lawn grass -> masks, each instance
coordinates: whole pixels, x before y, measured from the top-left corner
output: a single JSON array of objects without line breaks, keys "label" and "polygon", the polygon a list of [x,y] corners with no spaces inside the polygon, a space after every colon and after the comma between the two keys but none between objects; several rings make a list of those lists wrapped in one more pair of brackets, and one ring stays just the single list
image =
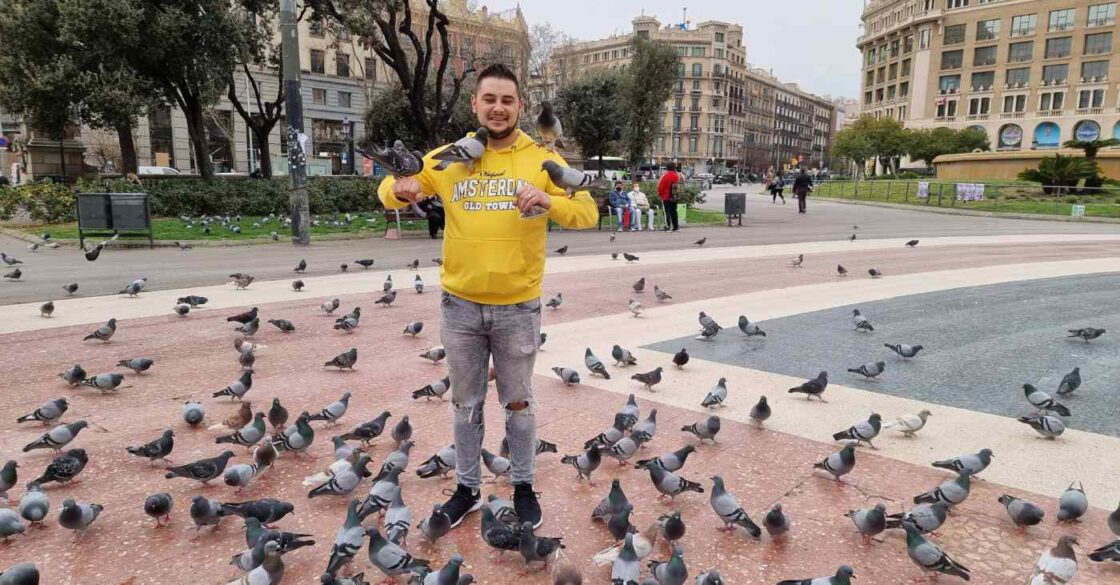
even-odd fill
[{"label": "lawn grass", "polygon": [[954,194],[954,186],[958,181],[942,181],[930,180],[929,198],[917,198],[918,181],[871,181],[826,183],[815,188],[813,195],[820,197],[925,206],[935,206],[994,212],[1069,216],[1074,204],[1085,205],[1085,216],[1094,217],[1120,218],[1120,193],[1112,191],[1099,195],[1045,195],[1039,185],[1014,181],[978,181],[986,184],[984,201],[956,201]]}]

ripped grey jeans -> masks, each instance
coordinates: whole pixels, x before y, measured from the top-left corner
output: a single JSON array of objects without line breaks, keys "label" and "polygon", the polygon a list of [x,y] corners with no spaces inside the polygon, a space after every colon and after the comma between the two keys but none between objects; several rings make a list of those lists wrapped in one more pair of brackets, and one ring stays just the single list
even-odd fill
[{"label": "ripped grey jeans", "polygon": [[[485,428],[483,410],[488,388],[489,361],[493,358],[498,398],[503,407],[512,468],[511,477],[513,483],[532,483],[534,476],[536,434],[535,410],[537,406],[532,394],[531,384],[540,330],[541,304],[539,299],[511,305],[481,305],[444,292],[442,296],[441,337],[447,356],[454,414],[457,479],[460,484],[477,490],[481,480],[480,460]],[[526,403],[520,410],[507,409],[510,404]]]}]

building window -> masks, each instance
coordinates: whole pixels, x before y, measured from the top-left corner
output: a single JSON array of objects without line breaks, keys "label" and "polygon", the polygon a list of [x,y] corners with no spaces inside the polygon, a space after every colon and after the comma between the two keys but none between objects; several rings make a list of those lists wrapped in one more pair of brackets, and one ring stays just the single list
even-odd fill
[{"label": "building window", "polygon": [[336,75],[340,77],[350,77],[350,68],[349,57],[346,53],[338,52],[336,55]]},{"label": "building window", "polygon": [[1044,82],[1052,83],[1064,83],[1068,78],[1068,65],[1064,64],[1058,65],[1047,65],[1043,67],[1042,76]]},{"label": "building window", "polygon": [[723,59],[724,57],[724,50],[721,48],[717,48],[714,50],[715,56],[715,57],[719,59]]},{"label": "building window", "polygon": [[1040,100],[1039,111],[1056,111],[1061,110],[1064,105],[1064,91],[1058,91],[1054,92],[1049,92],[1040,94]]},{"label": "building window", "polygon": [[364,59],[364,72],[363,72],[365,80],[376,80],[376,63],[375,59],[368,57]]},{"label": "building window", "polygon": [[1112,32],[1103,33],[1089,34],[1085,36],[1085,48],[1084,53],[1087,55],[1106,54],[1111,52],[1112,38]]},{"label": "building window", "polygon": [[694,136],[690,136],[689,141],[689,148],[688,152],[691,154],[697,153],[698,149],[698,138]]},{"label": "building window", "polygon": [[998,39],[1000,28],[1000,19],[991,19],[977,22],[976,41],[986,41]]},{"label": "building window", "polygon": [[943,92],[954,92],[959,90],[961,77],[960,75],[949,75],[939,77],[939,89]]},{"label": "building window", "polygon": [[927,28],[919,31],[919,49],[928,49],[930,45],[931,35],[931,30]]},{"label": "building window", "polygon": [[1029,36],[1035,34],[1037,23],[1037,14],[1013,16],[1011,22],[1010,37]]},{"label": "building window", "polygon": [[170,107],[164,106],[157,106],[150,110],[149,117],[149,136],[151,156],[150,162],[151,166],[167,166],[174,167],[175,163],[173,143],[173,130]]},{"label": "building window", "polygon": [[690,131],[698,131],[699,127],[700,114],[690,114]]},{"label": "building window", "polygon": [[990,111],[990,98],[986,97],[981,98],[973,98],[969,100],[969,108],[968,115],[972,116],[975,115],[987,115]]},{"label": "building window", "polygon": [[1048,32],[1058,32],[1070,30],[1075,26],[1075,9],[1062,9],[1058,10],[1050,11],[1049,16],[1049,23]]},{"label": "building window", "polygon": [[326,89],[314,88],[312,90],[312,103],[316,105],[326,105]]},{"label": "building window", "polygon": [[701,89],[701,85],[700,87],[701,82],[699,79],[695,79],[692,83],[692,91],[695,92],[699,92]]},{"label": "building window", "polygon": [[720,43],[724,43],[725,36],[723,32],[716,32],[715,35],[715,41]]},{"label": "building window", "polygon": [[964,43],[966,31],[966,24],[958,24],[944,27],[943,40],[943,45],[948,46]]},{"label": "building window", "polygon": [[1088,12],[1087,27],[1111,26],[1115,24],[1116,2],[1112,3],[1093,5],[1088,8]]},{"label": "building window", "polygon": [[976,90],[991,89],[994,84],[995,75],[995,71],[990,71],[986,72],[978,72],[971,75],[970,87],[974,88]]},{"label": "building window", "polygon": [[675,114],[673,121],[673,131],[680,132],[681,130],[682,114]]},{"label": "building window", "polygon": [[957,110],[957,104],[958,100],[955,99],[951,100],[945,100],[938,103],[936,117],[940,118],[951,117],[955,117]]},{"label": "building window", "polygon": [[950,9],[961,8],[969,6],[969,0],[947,0],[947,8]]},{"label": "building window", "polygon": [[875,49],[873,48],[867,51],[865,61],[865,65],[873,65],[875,61]]},{"label": "building window", "polygon": [[692,63],[692,77],[702,77],[703,73],[703,67],[701,63]]},{"label": "building window", "polygon": [[1030,68],[1016,68],[1006,70],[1006,76],[1005,81],[1008,86],[1012,87],[1025,86],[1029,85],[1030,75]]},{"label": "building window", "polygon": [[894,81],[897,77],[897,63],[893,63],[889,65],[888,74],[888,79]]},{"label": "building window", "polygon": [[341,108],[346,108],[348,109],[352,107],[352,94],[349,92],[338,92],[338,106]]},{"label": "building window", "polygon": [[706,52],[705,47],[692,47],[691,52],[692,57],[704,57]]},{"label": "building window", "polygon": [[879,68],[877,71],[876,79],[876,83],[882,83],[885,79],[885,68]]},{"label": "building window", "polygon": [[901,70],[900,75],[904,77],[910,75],[911,65],[911,61],[908,59],[901,62]]},{"label": "building window", "polygon": [[691,104],[691,111],[700,111],[700,96],[693,96]]},{"label": "building window", "polygon": [[1109,65],[1109,61],[1093,61],[1091,62],[1083,62],[1081,66],[1081,73],[1080,77],[1084,80],[1092,80],[1094,81],[1107,78]]},{"label": "building window", "polygon": [[941,70],[954,69],[960,68],[963,63],[963,50],[954,50],[950,51],[943,51],[941,58]]},{"label": "building window", "polygon": [[913,35],[907,35],[903,40],[903,54],[909,54],[913,49],[913,42],[914,38]]},{"label": "building window", "polygon": [[611,53],[611,58],[614,59],[618,59],[619,55],[619,54],[618,50],[612,50]]},{"label": "building window", "polygon": [[1105,90],[1101,89],[1096,89],[1094,90],[1083,90],[1079,92],[1078,101],[1078,109],[1091,108],[1099,108],[1103,106]]},{"label": "building window", "polygon": [[283,155],[287,155],[288,149],[288,127],[286,117],[281,117],[278,123],[278,128],[280,147],[280,153]]},{"label": "building window", "polygon": [[898,57],[900,48],[900,43],[897,39],[891,42],[890,49],[890,57],[893,58]]},{"label": "building window", "polygon": [[325,55],[323,51],[312,49],[310,52],[311,73],[325,74]]},{"label": "building window", "polygon": [[1026,99],[1027,95],[1018,95],[1012,96],[1004,96],[1003,111],[1004,113],[1025,112]]},{"label": "building window", "polygon": [[899,84],[899,97],[907,97],[909,94],[909,82],[903,82]]},{"label": "building window", "polygon": [[864,105],[870,105],[872,102],[872,93],[871,91],[867,91],[864,95]]},{"label": "building window", "polygon": [[870,85],[874,84],[874,76],[875,72],[872,70],[868,70],[866,73],[866,85]]},{"label": "building window", "polygon": [[1045,51],[1045,58],[1049,59],[1070,57],[1072,50],[1072,37],[1062,37],[1060,38],[1052,38],[1046,40]]},{"label": "building window", "polygon": [[1025,42],[1011,43],[1009,46],[1008,62],[1027,62],[1033,60],[1033,41],[1027,41]]},{"label": "building window", "polygon": [[996,46],[990,46],[988,47],[980,47],[975,49],[974,51],[973,66],[986,66],[996,64],[998,47]]},{"label": "building window", "polygon": [[888,100],[893,100],[896,96],[896,88],[895,86],[891,86],[887,88],[887,96],[886,96]]},{"label": "building window", "polygon": [[309,35],[316,37],[324,37],[324,29],[322,20],[315,19],[310,21],[309,26]]}]

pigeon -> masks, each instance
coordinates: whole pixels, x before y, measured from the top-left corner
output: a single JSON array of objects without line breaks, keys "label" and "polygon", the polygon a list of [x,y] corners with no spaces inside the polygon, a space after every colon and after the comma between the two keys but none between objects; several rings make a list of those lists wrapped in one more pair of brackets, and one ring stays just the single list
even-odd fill
[{"label": "pigeon", "polygon": [[246,290],[256,278],[250,275],[239,273],[235,273],[228,276],[233,279],[231,282],[235,286],[235,290]]},{"label": "pigeon", "polygon": [[688,491],[700,493],[704,493],[704,489],[700,484],[680,477],[658,466],[647,466],[651,481],[656,489],[660,492],[662,498],[668,496],[671,505],[676,496]]},{"label": "pigeon", "polygon": [[29,452],[36,449],[52,449],[57,452],[63,447],[75,439],[82,429],[86,428],[89,424],[84,420],[79,420],[74,423],[66,424],[60,424],[44,434],[38,439],[24,446],[22,452]]},{"label": "pigeon", "polygon": [[723,328],[712,318],[703,311],[700,311],[698,319],[701,326],[704,331],[715,331],[717,332]]},{"label": "pigeon", "polygon": [[846,371],[853,373],[859,374],[868,379],[874,379],[885,370],[885,363],[881,361],[876,362],[869,362],[862,365],[857,368],[850,368]]},{"label": "pigeon", "polygon": [[726,383],[726,378],[722,377],[717,381],[717,384],[712,388],[701,402],[701,407],[710,408],[723,407],[728,395]]},{"label": "pigeon", "polygon": [[874,331],[874,328],[868,319],[864,316],[861,313],[858,309],[853,309],[853,321],[855,325],[855,329],[858,331]]},{"label": "pigeon", "polygon": [[173,508],[173,500],[170,494],[164,492],[149,495],[145,500],[143,507],[145,513],[149,516],[156,520],[156,528],[163,527],[163,521],[170,522],[170,513]]},{"label": "pigeon", "polygon": [[650,561],[648,565],[654,581],[659,585],[685,585],[688,574],[686,566],[683,559],[683,547],[679,546],[673,547],[672,555],[668,561]]},{"label": "pigeon", "polygon": [[634,426],[638,421],[640,413],[639,409],[637,405],[635,396],[632,392],[628,397],[627,403],[619,413],[624,415],[623,428],[628,430]]},{"label": "pigeon", "polygon": [[180,304],[188,304],[192,309],[208,303],[208,299],[209,298],[195,295],[190,295],[178,298],[176,302]]},{"label": "pigeon", "polygon": [[923,345],[891,344],[885,344],[883,345],[903,358],[910,358],[914,357],[923,349]]},{"label": "pigeon", "polygon": [[932,466],[953,471],[959,473],[967,469],[972,475],[977,475],[989,466],[993,457],[993,453],[991,449],[985,448],[974,454],[967,454],[949,459],[933,462]]},{"label": "pigeon", "polygon": [[84,470],[85,466],[88,462],[88,456],[85,450],[79,448],[69,450],[56,456],[44,471],[42,475],[34,480],[29,484],[40,485],[51,482],[67,483],[71,481]]},{"label": "pigeon", "polygon": [[675,472],[682,468],[688,457],[692,453],[697,449],[692,445],[687,445],[675,451],[661,455],[657,458],[637,461],[635,465],[636,468],[647,468],[651,466],[657,466],[671,472]]},{"label": "pigeon", "polygon": [[24,534],[26,529],[16,511],[9,508],[0,508],[0,543],[5,544],[9,544],[8,538],[18,534]]},{"label": "pigeon", "polygon": [[362,525],[361,520],[357,513],[358,501],[352,498],[348,504],[346,519],[338,532],[330,554],[325,574],[333,575],[350,563],[357,554],[363,544],[365,531]]},{"label": "pigeon", "polygon": [[446,474],[454,470],[456,465],[456,452],[454,442],[443,447],[436,453],[423,462],[416,470],[416,474],[422,478],[429,478],[438,476],[442,478],[446,477]]},{"label": "pigeon", "polygon": [[755,539],[760,538],[761,530],[749,517],[733,495],[726,490],[723,478],[718,475],[711,477],[713,486],[710,498],[710,504],[712,508],[723,523],[721,530],[733,531],[735,525],[743,528]]},{"label": "pigeon", "polygon": [[594,445],[610,446],[622,439],[625,433],[625,425],[626,415],[616,412],[612,426],[608,428],[594,438],[585,442],[584,447],[586,449]]},{"label": "pigeon", "polygon": [[62,508],[58,517],[60,526],[67,529],[76,531],[81,535],[97,518],[104,508],[101,505],[94,503],[89,504],[76,502],[74,499],[68,498],[63,502]]},{"label": "pigeon", "polygon": [[511,524],[501,521],[489,505],[481,506],[482,515],[480,526],[480,531],[483,541],[490,546],[498,550],[501,555],[506,551],[515,551],[520,549],[520,524]]},{"label": "pigeon", "polygon": [[645,277],[641,277],[634,283],[633,283],[632,287],[635,293],[640,293],[644,292],[646,282]]},{"label": "pigeon", "polygon": [[850,510],[844,515],[850,519],[863,538],[865,543],[875,536],[884,531],[886,526],[885,504],[879,502],[872,508],[867,508],[854,510]]},{"label": "pigeon", "polygon": [[822,469],[832,475],[836,482],[841,482],[841,477],[851,472],[854,467],[856,462],[855,455],[855,446],[852,444],[847,444],[841,451],[831,454],[820,462],[814,465],[814,469]]},{"label": "pigeon", "polygon": [[799,254],[798,256],[791,259],[789,263],[791,267],[798,268],[802,266],[804,258],[804,254]]},{"label": "pigeon", "polygon": [[1051,396],[1045,392],[1028,383],[1023,385],[1023,389],[1027,399],[1037,409],[1035,414],[1041,414],[1053,411],[1064,417],[1069,417],[1071,414],[1068,408],[1058,402]]},{"label": "pigeon", "polygon": [[851,580],[855,578],[853,569],[846,565],[841,565],[834,576],[826,576],[814,578],[783,580],[776,585],[851,585]]},{"label": "pigeon", "polygon": [[871,278],[876,279],[881,277],[882,275],[881,271],[876,268],[872,268],[868,270],[868,272]]},{"label": "pigeon", "polygon": [[69,408],[69,403],[65,397],[44,403],[33,412],[15,419],[17,423],[35,421],[39,421],[45,425],[50,424],[58,420]]},{"label": "pigeon", "polygon": [[371,474],[367,469],[370,459],[368,455],[361,454],[353,465],[346,466],[331,477],[324,483],[315,487],[309,491],[308,498],[312,498],[325,495],[347,495],[359,485],[363,479]]},{"label": "pigeon", "polygon": [[4,274],[4,278],[8,279],[12,281],[19,281],[23,273],[20,268],[17,268]]},{"label": "pigeon", "polygon": [[942,502],[951,508],[965,501],[970,494],[971,482],[971,472],[967,469],[962,469],[958,478],[946,480],[938,486],[929,491],[914,497],[912,501],[916,504]]},{"label": "pigeon", "polygon": [[626,534],[624,544],[617,557],[612,564],[611,575],[611,583],[622,585],[638,585],[641,574],[641,564],[634,545],[634,535],[630,534]]},{"label": "pigeon", "polygon": [[614,366],[623,367],[637,364],[637,358],[628,350],[618,345],[614,345],[611,352],[612,357],[615,362]]},{"label": "pigeon", "polygon": [[202,404],[196,401],[189,401],[183,404],[182,415],[184,420],[188,425],[193,427],[201,424],[205,416],[205,412]]},{"label": "pigeon", "polygon": [[567,244],[555,250],[555,252],[559,255],[565,255],[569,248]]},{"label": "pigeon", "polygon": [[433,364],[437,364],[446,357],[446,350],[442,347],[436,347],[426,350],[417,356],[423,358],[430,360]]},{"label": "pigeon", "polygon": [[331,360],[324,363],[324,367],[329,366],[337,367],[340,371],[343,369],[349,369],[353,370],[353,367],[356,362],[358,355],[357,349],[352,347],[348,350],[338,355]]},{"label": "pigeon", "polygon": [[687,528],[681,517],[680,511],[676,511],[671,514],[660,516],[658,523],[661,535],[671,546],[675,544],[685,535]]},{"label": "pigeon", "polygon": [[654,287],[654,296],[659,302],[663,302],[669,300],[673,298],[668,292],[656,285]]},{"label": "pigeon", "polygon": [[432,263],[437,265],[438,266],[442,266],[443,262],[442,258],[435,258],[431,259]]},{"label": "pigeon", "polygon": [[211,480],[221,476],[230,458],[234,455],[232,451],[227,450],[217,457],[202,459],[185,465],[168,468],[165,478],[169,479],[180,477],[197,480],[205,485]]},{"label": "pigeon", "polygon": [[295,268],[293,272],[300,273],[304,273],[307,267],[307,263],[305,259],[301,259]]},{"label": "pigeon", "polygon": [[623,255],[624,259],[629,263],[635,262],[640,260],[639,256],[626,252],[621,255]]},{"label": "pigeon", "polygon": [[96,339],[107,343],[112,338],[116,331],[117,327],[117,322],[115,318],[110,318],[106,324],[100,327],[92,333],[83,338],[83,341],[91,339]]},{"label": "pigeon", "polygon": [[585,348],[585,366],[590,370],[592,374],[596,374],[601,376],[606,379],[610,380],[610,375],[602,361],[592,353],[591,348]]},{"label": "pigeon", "polygon": [[557,148],[565,148],[563,141],[563,128],[560,120],[555,114],[552,102],[545,100],[540,103],[541,109],[540,113],[535,120],[535,129],[541,140],[542,145],[549,150],[553,150]]},{"label": "pigeon", "polygon": [[1080,368],[1076,366],[1073,370],[1064,376],[1059,384],[1057,391],[1058,395],[1063,396],[1070,394],[1080,387],[1081,383]]},{"label": "pigeon", "polygon": [[95,388],[104,393],[114,392],[118,390],[124,378],[124,374],[112,373],[102,373],[87,378],[81,381],[81,385]]},{"label": "pigeon", "polygon": [[54,301],[48,301],[40,306],[40,313],[41,317],[47,318],[51,317],[55,309]]},{"label": "pigeon", "polygon": [[485,127],[479,127],[473,134],[465,136],[454,143],[446,146],[432,155],[431,158],[440,162],[433,168],[438,171],[444,170],[454,163],[461,163],[467,166],[469,170],[473,173],[475,162],[481,158],[486,149],[489,132]]},{"label": "pigeon", "polygon": [[535,562],[541,562],[547,565],[549,557],[566,547],[562,544],[562,539],[558,537],[539,537],[534,534],[533,522],[524,521],[521,525],[519,545],[518,549],[524,559],[526,568]]},{"label": "pigeon", "polygon": [[79,284],[77,282],[73,282],[62,286],[62,289],[66,291],[68,295],[72,295],[77,292],[79,288]]},{"label": "pigeon", "polygon": [[274,540],[270,540],[263,543],[264,558],[260,565],[252,569],[241,578],[226,585],[278,585],[284,576],[284,565],[281,554],[281,546],[279,542]]},{"label": "pigeon", "polygon": [[905,414],[892,421],[883,424],[882,428],[886,429],[890,428],[894,428],[903,433],[906,438],[913,438],[917,432],[924,428],[927,420],[932,414],[927,410],[924,409],[916,414]]},{"label": "pigeon", "polygon": [[370,269],[374,264],[376,262],[372,259],[361,259],[353,261],[354,263],[361,266],[365,269]]},{"label": "pigeon", "polygon": [[251,310],[226,318],[226,322],[237,322],[242,324],[246,324],[254,320],[258,319],[258,308],[254,306]]},{"label": "pigeon", "polygon": [[359,324],[360,313],[356,312],[360,309],[355,308],[355,312],[352,313],[337,319],[333,327],[336,330],[341,330],[347,333],[353,333],[353,330],[357,328]]},{"label": "pigeon", "polygon": [[229,396],[231,401],[235,399],[240,401],[252,387],[253,382],[252,378],[253,374],[252,370],[243,372],[239,379],[226,387],[212,394],[213,397]]},{"label": "pigeon", "polygon": [[693,243],[694,245],[702,247],[706,242],[707,238],[705,237],[698,240]]},{"label": "pigeon", "polygon": [[147,358],[134,358],[126,360],[122,360],[117,363],[117,367],[126,367],[138,374],[147,371],[154,364],[154,360]]},{"label": "pigeon", "polygon": [[673,363],[678,369],[682,369],[690,360],[690,356],[685,348],[683,348],[675,354],[672,359]]},{"label": "pigeon", "polygon": [[1088,328],[1072,329],[1067,331],[1071,334],[1066,337],[1073,338],[1079,338],[1083,340],[1087,343],[1092,340],[1098,338],[1106,332],[1106,329],[1101,328],[1086,327]]},{"label": "pigeon", "polygon": [[1030,417],[1019,417],[1018,421],[1027,424],[1046,439],[1053,440],[1065,432],[1065,426],[1060,419],[1047,415],[1037,415]]},{"label": "pigeon", "polygon": [[172,430],[168,429],[163,432],[161,436],[149,442],[139,446],[130,446],[125,448],[130,454],[148,459],[150,463],[158,459],[166,461],[174,446],[174,434]]},{"label": "pigeon", "polygon": [[224,510],[219,502],[206,498],[200,495],[197,495],[192,498],[192,503],[190,509],[190,516],[196,527],[196,529],[200,529],[204,526],[217,526],[220,522],[222,517],[226,516],[228,512]]},{"label": "pigeon", "polygon": [[268,422],[274,430],[278,430],[284,427],[289,417],[289,414],[287,410],[281,403],[278,397],[274,397],[267,415]]},{"label": "pigeon", "polygon": [[392,147],[382,147],[372,144],[365,148],[354,148],[360,155],[375,162],[396,178],[413,176],[421,172],[424,167],[423,157],[420,153],[408,150],[400,140],[395,140]]},{"label": "pigeon", "polygon": [[407,544],[407,536],[412,520],[412,516],[411,511],[403,501],[402,496],[402,492],[398,489],[395,494],[395,496],[386,510],[383,519],[383,527],[386,534],[386,538],[391,542],[403,546]]},{"label": "pigeon", "polygon": [[188,304],[182,303],[184,304],[178,304],[173,307],[173,311],[180,316],[183,317],[187,316],[191,310],[191,306]]},{"label": "pigeon", "polygon": [[949,506],[941,502],[919,504],[909,511],[887,515],[886,529],[901,529],[904,522],[914,525],[923,534],[931,533],[939,528],[947,520]]},{"label": "pigeon", "polygon": [[252,423],[244,426],[230,434],[217,437],[214,443],[221,444],[231,444],[242,445],[249,448],[257,443],[266,435],[265,416],[264,412],[257,412],[254,416]]},{"label": "pigeon", "polygon": [[913,240],[909,240],[905,245],[906,247],[910,247],[912,248],[917,246],[920,240],[914,239]]},{"label": "pigeon", "polygon": [[646,419],[641,422],[636,424],[633,428],[632,437],[639,445],[641,445],[652,440],[656,430],[656,423],[657,409],[652,409]]},{"label": "pigeon", "polygon": [[244,401],[239,404],[238,409],[230,414],[222,423],[210,426],[208,430],[221,430],[225,429],[232,430],[236,430],[243,427],[253,420],[252,401]]},{"label": "pigeon", "polygon": [[329,404],[318,413],[310,416],[308,421],[325,421],[329,424],[334,424],[347,412],[349,400],[351,396],[351,392],[345,392],[339,399]]},{"label": "pigeon", "polygon": [[1111,561],[1116,562],[1120,562],[1120,539],[1100,547],[1088,555],[1089,559],[1098,562]]},{"label": "pigeon", "polygon": [[234,341],[234,347],[239,353],[243,354],[256,352],[258,350],[263,349],[268,346],[258,344],[254,344],[239,336]]},{"label": "pigeon", "polygon": [[417,294],[422,294],[424,290],[425,286],[424,282],[419,274],[416,274],[414,280],[413,285],[415,290]]},{"label": "pigeon", "polygon": [[275,447],[271,441],[264,441],[253,450],[253,461],[260,473],[272,467],[279,454]]},{"label": "pigeon", "polygon": [[746,316],[740,315],[738,319],[738,328],[748,337],[752,337],[757,336],[766,337],[766,333],[762,330],[756,324],[749,321]]},{"label": "pigeon", "polygon": [[562,293],[558,293],[546,302],[546,306],[553,309],[558,309],[563,302]]},{"label": "pigeon", "polygon": [[136,297],[146,285],[147,281],[146,276],[131,282],[117,294],[127,294],[131,297]]},{"label": "pigeon", "polygon": [[642,383],[648,391],[653,392],[653,386],[661,382],[663,368],[659,366],[651,371],[643,373],[638,373],[631,376],[631,380],[636,380]]},{"label": "pigeon", "polygon": [[868,420],[859,422],[848,429],[833,434],[833,439],[837,441],[844,440],[857,440],[857,446],[866,443],[873,449],[877,449],[871,442],[879,433],[882,427],[881,420],[881,416],[877,413],[872,413]]},{"label": "pigeon", "polygon": [[639,317],[643,311],[641,303],[631,298],[628,303],[628,309],[634,317]]},{"label": "pigeon", "polygon": [[828,375],[826,371],[821,371],[816,378],[809,380],[798,386],[788,390],[789,393],[802,393],[806,394],[808,400],[816,396],[822,402],[828,402],[823,399],[822,395],[828,384]]},{"label": "pigeon", "polygon": [[758,426],[761,427],[770,416],[772,412],[767,400],[766,396],[761,396],[759,400],[751,409],[749,416],[752,422]]},{"label": "pigeon", "polygon": [[375,300],[375,304],[379,304],[383,305],[387,308],[390,307],[395,300],[397,296],[397,290],[390,290],[376,301]]},{"label": "pigeon", "polygon": [[1088,510],[1088,501],[1083,486],[1079,485],[1076,488],[1074,483],[1071,483],[1069,487],[1061,494],[1059,501],[1059,507],[1057,518],[1059,522],[1074,521],[1078,521]]},{"label": "pigeon", "polygon": [[512,468],[510,459],[495,454],[484,448],[480,451],[483,463],[489,472],[494,475],[494,483],[501,477],[508,476]]},{"label": "pigeon", "polygon": [[[221,507],[227,515],[235,515],[247,520],[247,541],[249,537],[249,519],[255,520],[264,526],[273,524],[294,511],[294,505],[288,502],[270,498],[242,502],[222,503]],[[253,546],[257,543],[255,540],[248,545]]]},{"label": "pigeon", "polygon": [[340,299],[336,298],[328,301],[324,301],[320,306],[320,307],[327,315],[331,315],[340,305]]},{"label": "pigeon", "polygon": [[[391,436],[399,448],[405,442],[410,440],[412,435],[413,429],[410,423],[408,415],[404,415],[394,426],[391,432]],[[405,452],[407,456],[407,450]]]},{"label": "pigeon", "polygon": [[634,439],[633,435],[629,435],[621,438],[609,447],[611,448],[603,453],[619,461],[620,466],[625,465],[627,460],[632,457],[639,447],[640,443]]},{"label": "pigeon", "polygon": [[1055,546],[1044,552],[1038,560],[1034,569],[1026,585],[1065,585],[1073,580],[1077,572],[1077,560],[1072,545],[1078,544],[1078,540],[1073,535],[1062,535]]},{"label": "pigeon", "polygon": [[115,234],[110,240],[102,241],[92,248],[86,249],[88,248],[83,247],[84,256],[86,260],[92,262],[98,259],[100,254],[109,243],[116,240],[119,236],[119,234]]},{"label": "pigeon", "polygon": [[14,460],[9,460],[0,471],[0,496],[7,500],[9,499],[8,492],[11,488],[15,486],[18,480],[17,473],[18,463]]},{"label": "pigeon", "polygon": [[235,327],[234,329],[242,334],[246,337],[250,337],[256,334],[259,330],[260,323],[259,319],[254,319],[246,323]]},{"label": "pigeon", "polygon": [[450,389],[450,380],[448,376],[444,378],[430,383],[419,389],[412,392],[412,399],[424,398],[429,401],[432,398],[442,399],[443,395]]},{"label": "pigeon", "polygon": [[602,456],[601,450],[602,446],[598,444],[592,444],[584,453],[577,455],[568,455],[561,458],[561,463],[565,465],[571,465],[577,472],[577,478],[581,483],[585,477],[588,481],[590,486],[595,488],[595,484],[592,480],[591,475],[600,465]]},{"label": "pigeon", "polygon": [[[42,527],[50,508],[50,502],[48,496],[43,492],[41,487],[37,484],[29,484],[19,502],[18,507],[19,516],[26,520],[32,525],[37,525]],[[4,580],[0,580],[1,585]]]},{"label": "pigeon", "polygon": [[791,522],[788,516],[783,512],[781,503],[775,503],[763,519],[763,526],[772,539],[782,538],[790,530]]},{"label": "pigeon", "polygon": [[965,580],[970,580],[969,569],[953,560],[935,544],[926,539],[914,525],[909,523],[903,523],[903,527],[906,532],[907,552],[912,561],[916,564],[925,572],[942,573],[959,577]]},{"label": "pigeon", "polygon": [[2,261],[9,267],[14,265],[23,264],[23,262],[11,256],[8,256],[5,252],[0,252],[0,261]]},{"label": "pigeon", "polygon": [[837,266],[837,272],[838,276],[844,277],[848,275],[848,270],[843,266],[839,264]]},{"label": "pigeon", "polygon": [[314,441],[315,435],[314,429],[310,426],[309,422],[310,414],[304,411],[297,419],[295,424],[289,426],[282,431],[273,441],[274,447],[279,451],[287,451],[295,453],[297,455],[306,451]]},{"label": "pigeon", "polygon": [[293,281],[291,285],[294,292],[301,292],[305,287],[304,281],[298,279]]},{"label": "pigeon", "polygon": [[1023,528],[1040,524],[1043,520],[1045,514],[1043,510],[1036,505],[1028,501],[1005,494],[1003,494],[997,499],[1004,506],[1016,527]]},{"label": "pigeon", "polygon": [[1114,535],[1120,537],[1120,505],[1108,516],[1107,525]]},{"label": "pigeon", "polygon": [[579,373],[575,369],[557,366],[550,369],[563,381],[565,385],[569,385],[579,384],[580,380]]},{"label": "pigeon", "polygon": [[705,439],[710,440],[714,443],[716,442],[715,438],[721,427],[721,419],[717,416],[710,416],[706,419],[692,424],[681,427],[681,432],[690,432],[699,439],[702,444]]},{"label": "pigeon", "polygon": [[363,423],[349,432],[340,436],[344,440],[358,440],[367,445],[374,439],[381,435],[384,430],[386,422],[391,415],[390,411],[383,411],[379,416],[367,422]]},{"label": "pigeon", "polygon": [[389,577],[410,573],[419,574],[423,571],[430,569],[428,560],[415,558],[398,545],[384,538],[375,526],[365,530],[369,538],[368,553],[370,562],[384,574]]}]

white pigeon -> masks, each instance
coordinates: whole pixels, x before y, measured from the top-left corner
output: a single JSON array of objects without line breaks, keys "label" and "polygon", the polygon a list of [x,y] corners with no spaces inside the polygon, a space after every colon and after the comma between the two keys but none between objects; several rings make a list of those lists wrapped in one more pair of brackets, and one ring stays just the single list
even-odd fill
[{"label": "white pigeon", "polygon": [[634,317],[639,317],[643,311],[642,303],[630,298],[628,307],[630,312],[632,313]]},{"label": "white pigeon", "polygon": [[928,417],[933,415],[927,410],[923,410],[916,414],[908,413],[899,417],[894,421],[887,422],[882,425],[883,429],[894,428],[903,433],[907,438],[911,438],[925,426]]},{"label": "white pigeon", "polygon": [[1044,552],[1038,560],[1035,568],[1026,585],[1065,585],[1073,580],[1078,571],[1076,555],[1071,545],[1078,543],[1077,539],[1070,535],[1063,535],[1054,547]]}]

